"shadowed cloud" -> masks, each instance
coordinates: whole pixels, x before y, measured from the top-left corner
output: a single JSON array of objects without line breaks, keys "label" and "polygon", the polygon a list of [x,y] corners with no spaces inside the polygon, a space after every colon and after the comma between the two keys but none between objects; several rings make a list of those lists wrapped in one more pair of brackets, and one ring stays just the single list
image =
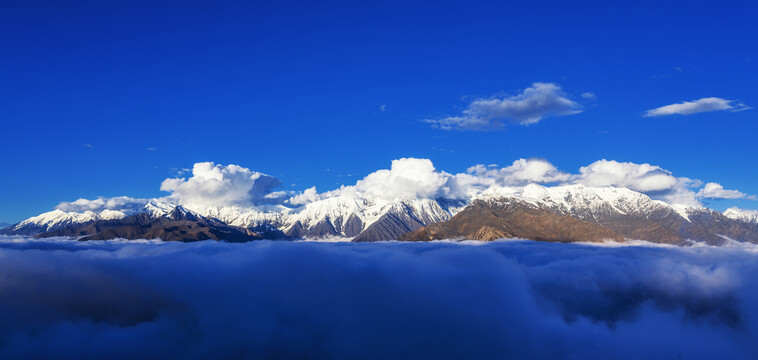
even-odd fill
[{"label": "shadowed cloud", "polygon": [[756,255],[741,248],[700,248],[602,247],[510,241],[477,246],[446,243],[410,244],[342,244],[263,242],[236,244],[205,242],[190,244],[166,243],[27,241],[23,238],[6,238],[0,246],[0,357],[91,358],[154,358],[171,357],[194,358],[484,358],[667,358],[752,357],[758,350],[753,340],[756,321]]}]

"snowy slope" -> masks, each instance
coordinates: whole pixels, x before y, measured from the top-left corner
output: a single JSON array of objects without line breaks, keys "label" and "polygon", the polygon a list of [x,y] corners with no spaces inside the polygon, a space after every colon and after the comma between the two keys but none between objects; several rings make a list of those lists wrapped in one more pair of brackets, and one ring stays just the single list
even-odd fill
[{"label": "snowy slope", "polygon": [[487,190],[480,195],[476,199],[487,201],[502,201],[502,199],[516,199],[537,206],[543,206],[556,211],[585,219],[595,218],[599,216],[611,214],[648,216],[658,212],[675,213],[686,219],[686,208],[678,208],[664,202],[652,199],[644,194],[624,188],[606,187],[588,187],[580,184],[550,187],[534,184],[530,184],[521,189],[516,188],[496,187]]},{"label": "snowy slope", "polygon": [[[377,198],[367,198],[359,194],[342,195],[318,200],[298,207],[288,207],[281,205],[271,205],[263,207],[230,207],[196,206],[186,208],[157,199],[150,200],[143,208],[135,210],[107,210],[100,212],[68,212],[56,210],[33,217],[7,229],[4,233],[25,234],[32,235],[99,220],[119,219],[138,213],[146,213],[153,217],[165,217],[177,210],[190,216],[197,215],[217,220],[225,224],[243,228],[276,230],[297,238],[308,238],[355,237],[357,241],[370,241],[394,239],[406,232],[431,224],[447,221],[473,201],[480,200],[487,202],[517,202],[616,228],[622,223],[651,231],[666,232],[671,236],[677,236],[683,223],[691,223],[689,216],[697,216],[701,220],[707,215],[704,209],[677,207],[625,188],[605,187],[590,187],[582,185],[569,185],[549,187],[533,184],[522,187],[503,187],[495,186],[470,199],[449,199],[399,198],[389,201]],[[758,223],[758,212],[730,209],[723,213],[727,218]],[[693,232],[703,232],[702,229],[688,228]]]},{"label": "snowy slope", "polygon": [[94,212],[90,211],[82,212],[67,212],[57,209],[25,220],[4,230],[9,233],[24,235],[31,235],[49,231],[57,230],[69,226],[87,223],[99,220],[105,220],[120,219],[130,215],[122,211],[112,210],[104,210],[101,212]]},{"label": "snowy slope", "polygon": [[370,200],[357,196],[335,196],[293,208],[278,205],[250,208],[235,206],[224,207],[202,206],[183,207],[156,199],[149,200],[142,208],[126,210],[105,210],[101,212],[68,212],[56,210],[33,217],[6,229],[5,233],[32,235],[90,223],[94,221],[120,219],[139,213],[147,213],[153,218],[170,216],[175,210],[190,215],[196,215],[217,220],[231,226],[255,229],[279,230],[292,237],[313,238],[346,237],[355,237],[388,214],[393,214],[404,220],[399,229],[414,229],[420,226],[447,220],[463,207],[467,202],[441,199],[397,199],[393,201],[386,201],[379,199]]},{"label": "snowy slope", "polygon": [[121,219],[131,215],[143,212],[150,214],[153,217],[164,217],[169,215],[176,207],[176,206],[153,199],[146,204],[143,208],[137,210],[131,209],[110,210],[106,209],[99,212],[90,211],[78,212],[68,212],[57,209],[25,220],[4,230],[7,234],[34,235],[46,232],[59,230],[67,227],[76,226],[102,220],[112,220]]},{"label": "snowy slope", "polygon": [[734,207],[724,210],[723,215],[730,219],[737,220],[749,223],[758,224],[758,210],[751,210],[741,209]]},{"label": "snowy slope", "polygon": [[425,225],[447,220],[465,205],[456,201],[457,206],[449,205],[450,200],[436,199],[396,199],[392,201],[386,201],[379,199],[370,200],[362,198],[348,197],[333,197],[308,204],[287,214],[283,231],[294,236],[315,237],[335,236],[352,237],[356,236],[368,229],[387,214],[401,214],[410,218],[414,222],[419,222]]}]

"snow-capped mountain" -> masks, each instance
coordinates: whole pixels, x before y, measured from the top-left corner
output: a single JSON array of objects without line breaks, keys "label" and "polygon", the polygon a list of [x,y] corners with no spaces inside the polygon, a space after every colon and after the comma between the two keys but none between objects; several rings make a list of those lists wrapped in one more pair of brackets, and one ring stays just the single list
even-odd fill
[{"label": "snow-capped mountain", "polygon": [[87,211],[85,212],[67,212],[57,209],[30,218],[4,229],[0,233],[24,235],[34,235],[50,231],[58,230],[66,227],[88,223],[100,220],[105,220],[120,219],[130,215],[124,212],[115,210],[104,210],[100,212]]},{"label": "snow-capped mountain", "polygon": [[[144,207],[138,210],[130,209],[122,209],[116,210],[106,209],[98,212],[92,211],[77,212],[69,211],[68,212],[58,209],[35,216],[2,230],[0,233],[24,235],[34,235],[92,223],[98,221],[123,219],[124,218],[139,213],[145,213],[155,218],[168,216],[177,206],[153,199],[147,202]],[[181,207],[178,207],[182,212],[190,212]]]},{"label": "snow-capped mountain", "polygon": [[629,215],[633,214],[646,215],[662,212],[669,214],[676,213],[686,218],[687,208],[675,207],[662,201],[654,200],[644,194],[624,188],[608,187],[588,187],[580,184],[550,187],[533,184],[521,188],[493,187],[474,199],[489,201],[498,201],[504,199],[517,199],[534,205],[547,207],[562,213],[585,219],[590,219],[609,214],[616,214]]},{"label": "snow-capped mountain", "polygon": [[741,209],[734,207],[724,210],[724,216],[728,217],[728,218],[745,222],[749,223],[758,224],[758,210],[749,210]]},{"label": "snow-capped mountain", "polygon": [[416,241],[460,237],[483,240],[491,240],[501,237],[514,237],[553,241],[593,241],[631,239],[673,244],[685,244],[692,241],[720,244],[729,239],[743,241],[758,242],[758,228],[731,219],[718,212],[706,208],[676,207],[661,201],[654,200],[645,195],[628,189],[609,187],[589,187],[582,185],[571,185],[552,187],[529,185],[522,188],[491,188],[475,198],[471,205],[445,223],[436,224],[405,235],[400,239]]},{"label": "snow-capped mountain", "polygon": [[385,240],[394,238],[408,231],[414,230],[419,227],[449,219],[467,203],[461,200],[433,199],[399,199],[392,201],[372,200],[350,197],[334,197],[307,204],[301,209],[294,210],[287,214],[283,231],[289,235],[297,237],[328,237],[332,236],[351,237],[357,237],[358,241],[368,238],[372,240],[381,239]]},{"label": "snow-capped mountain", "polygon": [[468,201],[452,199],[406,199],[389,203],[380,207],[380,216],[365,224],[363,231],[352,240],[358,242],[364,242],[380,240],[396,239],[401,235],[427,225],[448,220],[466,206]]},{"label": "snow-capped mountain", "polygon": [[[104,223],[113,228],[113,221],[139,215],[151,220],[164,218],[176,221],[192,221],[219,226],[223,225],[278,237],[323,239],[337,237],[363,241],[393,240],[430,225],[449,222],[458,228],[436,228],[434,236],[489,238],[493,236],[556,239],[562,238],[594,241],[604,236],[613,239],[634,239],[676,244],[682,244],[690,240],[719,244],[727,238],[742,241],[758,241],[758,214],[749,211],[727,210],[724,214],[704,208],[674,206],[625,188],[607,187],[590,187],[578,184],[549,187],[531,184],[523,187],[509,187],[493,186],[469,199],[398,198],[390,201],[353,194],[332,196],[299,206],[274,205],[263,207],[226,206],[222,207],[205,206],[183,207],[158,199],[148,200],[142,208],[77,212],[53,211],[36,216],[5,229],[1,233],[26,235],[76,233],[77,228]],[[489,223],[481,222],[492,213],[502,214],[500,218],[491,218]],[[423,240],[425,236],[416,236],[415,240]]]},{"label": "snow-capped mountain", "polygon": [[235,206],[219,207],[205,206],[183,207],[156,199],[150,200],[139,210],[112,210],[77,212],[68,212],[56,210],[33,217],[3,230],[3,234],[37,235],[90,224],[101,221],[122,219],[137,214],[145,214],[151,218],[167,217],[177,211],[196,217],[213,219],[227,225],[242,228],[270,231],[279,231],[292,238],[326,238],[339,237],[350,238],[362,235],[362,241],[372,241],[393,239],[404,233],[426,225],[449,219],[468,203],[464,200],[434,199],[398,199],[393,201],[373,200],[352,196],[337,196],[312,202],[302,206],[291,208],[279,205],[266,207],[250,208]]}]

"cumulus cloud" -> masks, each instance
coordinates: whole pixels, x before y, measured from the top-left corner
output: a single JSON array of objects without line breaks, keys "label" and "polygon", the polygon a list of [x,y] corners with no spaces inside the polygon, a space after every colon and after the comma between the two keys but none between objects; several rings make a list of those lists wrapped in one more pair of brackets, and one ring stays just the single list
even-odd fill
[{"label": "cumulus cloud", "polygon": [[290,197],[286,202],[292,205],[301,205],[335,196],[364,197],[390,201],[402,198],[471,198],[494,186],[501,186],[518,188],[533,183],[547,185],[581,184],[593,187],[611,186],[625,188],[645,194],[656,200],[661,200],[674,205],[701,207],[700,199],[711,198],[739,198],[756,199],[735,190],[725,190],[714,183],[706,184],[698,193],[698,188],[703,186],[701,181],[677,176],[659,166],[643,163],[621,162],[603,159],[580,168],[579,173],[573,174],[562,171],[545,159],[534,158],[517,160],[507,167],[480,164],[471,167],[464,173],[452,174],[436,169],[429,159],[404,158],[393,161],[390,169],[383,169],[370,174],[353,185],[346,186],[324,193],[318,193],[314,187]]},{"label": "cumulus cloud", "polygon": [[86,212],[84,211],[100,212],[107,210],[123,211],[128,213],[138,211],[146,205],[149,200],[147,199],[140,199],[123,196],[117,197],[98,197],[97,199],[91,200],[81,198],[72,202],[61,202],[54,208],[68,212]]},{"label": "cumulus cloud", "polygon": [[710,182],[705,185],[697,194],[699,198],[710,199],[737,199],[746,198],[755,200],[757,197],[749,195],[736,190],[728,190],[718,183]]},{"label": "cumulus cloud", "polygon": [[446,130],[492,130],[502,128],[506,119],[521,125],[528,125],[536,123],[547,117],[562,116],[581,113],[581,105],[569,99],[559,86],[553,83],[542,83],[536,82],[526,89],[519,95],[501,98],[477,99],[470,103],[461,115],[437,119],[425,120],[435,127]]},{"label": "cumulus cloud", "polygon": [[547,160],[534,158],[515,160],[512,165],[501,168],[495,165],[476,165],[469,168],[466,173],[452,174],[437,170],[429,159],[403,158],[392,161],[391,168],[379,170],[368,175],[351,186],[344,186],[339,189],[319,194],[314,187],[308,189],[289,198],[286,202],[293,205],[300,205],[335,196],[358,196],[389,201],[400,199],[435,198],[441,197],[450,198],[465,198],[473,196],[493,185],[508,186],[523,186],[529,183],[540,183],[545,184],[558,183],[569,179],[570,175],[560,171]]},{"label": "cumulus cloud", "polygon": [[642,192],[665,191],[677,185],[678,179],[669,172],[657,166],[646,164],[639,164],[628,162],[609,161],[604,159],[595,162],[587,166],[580,168],[580,174],[575,180],[589,186],[619,186]]},{"label": "cumulus cloud", "polygon": [[601,248],[578,245],[529,242],[500,242],[479,246],[438,243],[410,244],[324,244],[283,242],[160,244],[16,241],[0,244],[0,274],[14,274],[0,277],[0,358],[8,358],[308,358],[315,359],[486,358],[511,359],[614,358],[752,359],[757,352],[758,262],[755,253],[742,248],[669,248],[635,247]]},{"label": "cumulus cloud", "polygon": [[359,192],[369,196],[389,200],[404,198],[428,198],[443,195],[441,192],[450,175],[446,173],[437,171],[429,159],[404,158],[393,160],[390,169],[379,170],[370,174],[355,184],[355,189]]},{"label": "cumulus cloud", "polygon": [[494,184],[512,186],[525,185],[531,183],[540,183],[545,184],[561,182],[568,180],[570,175],[559,170],[555,166],[545,159],[531,158],[533,159],[520,159],[515,161],[509,166],[501,168],[494,166],[476,165],[467,169],[468,173],[478,178],[487,179],[492,179]]},{"label": "cumulus cloud", "polygon": [[194,163],[191,178],[170,178],[163,181],[159,190],[170,192],[169,199],[186,206],[232,206],[259,205],[273,201],[272,194],[274,198],[284,194],[272,193],[273,189],[281,185],[281,181],[271,176],[236,165],[222,165],[209,162]]},{"label": "cumulus cloud", "polygon": [[647,164],[639,164],[627,162],[610,161],[604,159],[580,168],[579,174],[572,176],[572,182],[579,183],[589,186],[610,186],[626,188],[646,194],[652,198],[662,200],[672,204],[691,206],[700,206],[695,193],[690,189],[701,184],[697,181],[683,177],[676,177],[670,172],[658,166]]},{"label": "cumulus cloud", "polygon": [[706,98],[674,104],[664,106],[649,110],[644,113],[644,116],[649,117],[664,116],[677,114],[682,115],[688,115],[705,112],[728,110],[735,112],[751,109],[748,106],[740,102],[733,100],[728,100],[716,97],[710,97]]},{"label": "cumulus cloud", "polygon": [[289,198],[284,202],[294,205],[302,205],[310,203],[321,199],[322,198],[317,191],[315,186],[307,189],[300,193],[294,195]]},{"label": "cumulus cloud", "polygon": [[[224,206],[252,207],[269,204],[278,204],[294,207],[337,196],[387,201],[402,199],[437,198],[469,199],[494,186],[519,187],[534,183],[548,185],[583,184],[587,186],[610,186],[626,188],[646,194],[652,198],[676,205],[689,206],[701,206],[700,200],[720,198],[731,199],[742,198],[756,200],[755,196],[748,195],[736,190],[727,190],[716,183],[709,183],[703,186],[701,181],[675,176],[669,171],[655,165],[601,160],[580,168],[578,175],[562,171],[545,159],[518,159],[508,166],[486,165],[481,164],[472,166],[464,173],[452,174],[436,169],[430,159],[402,158],[392,161],[391,168],[375,171],[351,185],[344,185],[337,189],[320,194],[314,186],[298,193],[291,191],[273,191],[282,183],[276,178],[235,165],[220,165],[208,162],[195,164],[190,178],[170,178],[163,181],[159,189],[172,193],[160,199],[193,208]],[[136,199],[123,196],[111,198],[102,197],[94,200],[79,199],[73,202],[62,202],[56,208],[66,211],[87,211],[118,210],[128,213],[138,211],[147,203],[148,199]]]}]

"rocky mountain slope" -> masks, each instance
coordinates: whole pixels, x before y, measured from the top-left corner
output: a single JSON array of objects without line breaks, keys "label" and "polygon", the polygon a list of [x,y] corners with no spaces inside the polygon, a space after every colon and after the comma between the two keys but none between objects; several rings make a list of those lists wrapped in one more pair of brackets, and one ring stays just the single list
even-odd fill
[{"label": "rocky mountain slope", "polygon": [[3,230],[0,234],[12,234],[54,236],[78,236],[86,239],[105,238],[160,238],[167,240],[229,239],[233,241],[261,238],[346,238],[358,242],[366,242],[398,239],[416,241],[452,238],[491,240],[499,238],[524,238],[549,241],[593,241],[635,239],[670,244],[686,244],[693,240],[713,244],[720,244],[728,240],[758,242],[758,215],[749,211],[727,210],[724,214],[704,208],[685,208],[654,200],[643,194],[623,188],[570,185],[550,187],[532,184],[521,188],[492,187],[471,199],[396,199],[392,201],[372,200],[356,196],[338,196],[317,200],[301,206],[286,207],[279,205],[262,208],[227,207],[197,207],[190,209],[156,200],[149,201],[141,208],[78,212],[56,210],[33,217]]},{"label": "rocky mountain slope", "polygon": [[232,242],[241,242],[264,239],[275,239],[284,237],[283,233],[263,227],[258,229],[237,227],[228,225],[218,220],[198,215],[181,207],[177,206],[165,213],[159,214],[147,212],[142,212],[119,219],[98,220],[85,223],[78,226],[69,226],[37,235],[41,237],[52,237],[61,236],[76,237],[82,240],[106,240],[118,238],[127,239],[161,239],[165,241],[183,241],[222,240]]},{"label": "rocky mountain slope", "polygon": [[653,200],[642,194],[626,189],[608,187],[591,188],[580,185],[549,187],[529,185],[520,190],[506,188],[492,189],[484,193],[468,207],[446,222],[431,225],[401,236],[399,240],[412,241],[424,241],[449,238],[463,238],[477,240],[493,240],[499,238],[522,238],[538,240],[571,242],[634,239],[671,244],[685,244],[692,240],[715,245],[721,244],[730,239],[741,241],[758,242],[758,228],[729,218],[718,212],[703,208],[677,208],[660,201]]},{"label": "rocky mountain slope", "polygon": [[[189,209],[155,200],[147,202],[143,208],[129,211],[113,210],[104,210],[100,212],[67,212],[56,210],[34,217],[0,231],[0,234],[33,235],[45,234],[84,236],[92,236],[94,230],[107,228],[110,237],[117,237],[115,228],[119,226],[129,227],[144,223],[145,219],[161,219],[178,208],[218,224],[250,230],[256,233],[265,233],[276,237],[303,238],[356,238],[360,241],[374,241],[394,239],[405,233],[426,225],[449,219],[456,212],[467,204],[463,200],[427,199],[399,199],[391,202],[348,197],[334,197],[321,200],[296,208],[288,208],[281,206],[259,209],[236,207],[197,207]],[[151,237],[161,232],[163,240],[172,235],[154,229],[144,234]],[[131,236],[134,231],[128,230],[126,235]],[[193,236],[187,235],[189,240],[194,240]]]}]

